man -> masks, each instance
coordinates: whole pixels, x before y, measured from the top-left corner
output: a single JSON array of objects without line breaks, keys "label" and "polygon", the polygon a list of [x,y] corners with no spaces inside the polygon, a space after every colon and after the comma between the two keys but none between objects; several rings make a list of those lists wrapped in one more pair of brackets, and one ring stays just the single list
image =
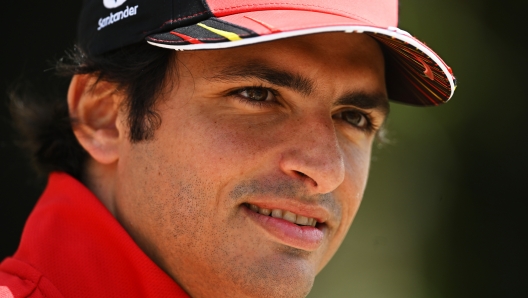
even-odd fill
[{"label": "man", "polygon": [[15,113],[26,131],[37,130],[37,138],[32,141],[35,161],[50,173],[48,185],[26,225],[18,251],[0,264],[0,294],[6,297],[304,297],[309,293],[315,277],[338,249],[358,209],[366,185],[372,143],[388,115],[388,99],[418,105],[436,105],[447,101],[453,94],[456,83],[448,67],[434,52],[405,32],[397,29],[397,1],[301,1],[275,2],[257,1],[191,1],[85,0],[79,26],[79,47],[57,69],[73,76],[67,95],[67,104],[55,105],[44,113],[28,113],[30,100],[15,97]]}]

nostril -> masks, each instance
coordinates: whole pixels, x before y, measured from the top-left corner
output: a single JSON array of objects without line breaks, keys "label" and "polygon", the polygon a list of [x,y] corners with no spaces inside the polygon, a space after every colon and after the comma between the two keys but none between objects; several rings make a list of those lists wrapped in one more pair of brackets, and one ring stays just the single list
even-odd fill
[{"label": "nostril", "polygon": [[307,175],[299,171],[295,171],[299,176],[303,178],[308,177]]},{"label": "nostril", "polygon": [[316,188],[317,186],[318,185],[316,181],[309,176],[305,174],[302,172],[298,171],[294,171],[296,174],[297,175],[303,180],[309,179],[313,184]]}]

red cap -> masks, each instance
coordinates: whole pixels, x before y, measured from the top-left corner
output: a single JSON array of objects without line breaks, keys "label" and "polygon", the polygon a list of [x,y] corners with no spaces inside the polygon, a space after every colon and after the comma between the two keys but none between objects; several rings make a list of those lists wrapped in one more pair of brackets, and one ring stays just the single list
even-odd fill
[{"label": "red cap", "polygon": [[438,55],[421,42],[406,32],[397,28],[398,16],[398,0],[390,0],[247,0],[85,0],[79,28],[79,38],[84,49],[94,54],[98,54],[146,39],[151,45],[178,50],[221,49],[258,43],[296,36],[326,32],[361,33],[367,34],[379,42],[384,52],[386,61],[386,76],[388,95],[391,100],[422,106],[438,105],[447,102],[452,96],[456,87],[456,80],[449,68]]}]

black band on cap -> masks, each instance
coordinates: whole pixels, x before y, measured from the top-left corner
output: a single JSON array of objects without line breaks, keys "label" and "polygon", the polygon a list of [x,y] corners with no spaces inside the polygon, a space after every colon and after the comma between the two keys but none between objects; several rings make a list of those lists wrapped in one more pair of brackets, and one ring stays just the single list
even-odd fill
[{"label": "black band on cap", "polygon": [[83,50],[93,55],[97,55],[132,44],[143,41],[150,34],[169,31],[177,27],[194,24],[212,17],[212,14],[204,1],[196,0],[84,0],[83,7],[79,20],[78,31],[78,41]]}]

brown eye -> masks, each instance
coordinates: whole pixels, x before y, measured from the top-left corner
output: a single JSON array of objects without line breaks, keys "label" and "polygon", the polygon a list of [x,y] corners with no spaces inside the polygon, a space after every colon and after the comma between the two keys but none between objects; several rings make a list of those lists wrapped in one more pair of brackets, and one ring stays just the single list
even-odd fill
[{"label": "brown eye", "polygon": [[239,93],[239,94],[249,100],[254,101],[267,101],[273,99],[273,95],[271,91],[267,89],[263,88],[248,88],[243,90]]},{"label": "brown eye", "polygon": [[368,121],[366,116],[362,113],[358,111],[345,111],[340,113],[340,118],[345,121],[356,127],[361,128],[366,128],[368,124]]}]

